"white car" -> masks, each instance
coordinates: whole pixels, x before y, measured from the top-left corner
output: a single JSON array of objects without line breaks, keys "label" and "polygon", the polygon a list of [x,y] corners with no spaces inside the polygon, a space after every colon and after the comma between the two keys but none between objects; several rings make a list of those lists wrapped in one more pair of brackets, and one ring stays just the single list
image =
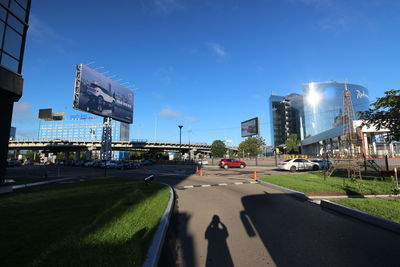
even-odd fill
[{"label": "white car", "polygon": [[88,86],[87,87],[87,94],[89,95],[90,99],[93,104],[95,109],[97,109],[97,111],[102,112],[105,106],[107,106],[112,110],[114,110],[115,103],[115,99],[113,95],[110,92],[103,88],[98,85],[92,83]]},{"label": "white car", "polygon": [[278,163],[278,168],[282,170],[289,170],[292,172],[294,172],[298,170],[319,170],[319,166],[318,163],[315,163],[310,161],[306,159],[288,159],[284,161]]},{"label": "white car", "polygon": [[319,165],[319,169],[328,169],[332,166],[332,162],[331,161],[323,160],[312,160],[312,162],[317,164]]},{"label": "white car", "polygon": [[197,160],[196,163],[200,165],[208,165],[208,160],[204,159],[200,160]]}]

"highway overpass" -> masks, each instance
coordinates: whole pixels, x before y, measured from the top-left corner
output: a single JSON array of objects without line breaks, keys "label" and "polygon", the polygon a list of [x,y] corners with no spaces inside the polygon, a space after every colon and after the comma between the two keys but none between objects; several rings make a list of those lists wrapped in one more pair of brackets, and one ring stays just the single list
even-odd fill
[{"label": "highway overpass", "polygon": [[[51,152],[61,152],[84,151],[93,151],[100,150],[101,146],[101,141],[79,140],[11,140],[9,143],[9,150],[39,150]],[[192,144],[182,143],[182,144],[170,142],[158,142],[143,140],[134,140],[130,141],[112,141],[112,151],[144,151],[167,152],[178,152],[181,147],[182,153],[187,153],[192,150],[195,154],[200,153],[207,154],[211,153],[211,145],[205,144]]]}]

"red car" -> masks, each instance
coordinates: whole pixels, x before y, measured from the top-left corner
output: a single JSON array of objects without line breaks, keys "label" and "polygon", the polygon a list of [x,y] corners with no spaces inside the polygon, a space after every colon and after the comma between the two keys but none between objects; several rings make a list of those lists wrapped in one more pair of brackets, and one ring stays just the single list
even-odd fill
[{"label": "red car", "polygon": [[221,159],[219,166],[226,169],[232,167],[244,168],[246,167],[246,163],[242,161],[240,161],[233,159]]}]

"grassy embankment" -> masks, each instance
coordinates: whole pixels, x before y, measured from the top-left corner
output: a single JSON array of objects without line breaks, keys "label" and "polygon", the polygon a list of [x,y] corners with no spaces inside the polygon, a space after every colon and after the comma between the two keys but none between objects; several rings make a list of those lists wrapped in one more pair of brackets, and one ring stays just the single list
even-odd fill
[{"label": "grassy embankment", "polygon": [[349,179],[342,176],[333,176],[324,180],[322,172],[317,172],[313,173],[302,173],[279,175],[274,175],[261,177],[261,180],[278,185],[302,192],[310,196],[321,195],[360,195],[392,194],[394,187],[392,182],[387,180],[383,181],[376,179],[372,179],[375,177],[367,176],[362,179],[364,180],[356,179]]},{"label": "grassy embankment", "polygon": [[368,198],[350,198],[346,199],[342,199],[334,200],[333,202],[346,206],[365,212],[371,214],[390,220],[400,223],[400,199],[380,199],[372,198],[374,199]]},{"label": "grassy embankment", "polygon": [[0,246],[2,266],[121,266],[139,266],[144,262],[147,251],[155,231],[169,199],[169,189],[163,185],[156,183],[145,186],[142,181],[120,178],[99,178],[75,183],[53,185],[37,188],[28,189],[21,192],[0,196],[0,213],[2,218],[0,222]]}]

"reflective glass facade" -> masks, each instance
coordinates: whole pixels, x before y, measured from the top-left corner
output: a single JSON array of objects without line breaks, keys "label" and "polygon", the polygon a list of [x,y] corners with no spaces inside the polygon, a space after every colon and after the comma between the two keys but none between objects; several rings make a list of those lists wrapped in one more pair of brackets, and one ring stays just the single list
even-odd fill
[{"label": "reflective glass facade", "polygon": [[21,73],[22,67],[23,47],[24,49],[25,38],[28,25],[30,2],[30,0],[0,0],[0,65],[16,73]]},{"label": "reflective glass facade", "polygon": [[[343,125],[342,119],[343,97],[343,92],[345,87],[345,83],[329,82],[314,82],[303,85],[304,99],[304,114],[305,120],[304,124],[305,132],[305,138],[310,137]],[[350,90],[354,113],[355,113],[355,119],[358,119],[358,111],[366,111],[369,107],[369,94],[368,89],[362,86],[354,84],[347,84],[347,88]]]},{"label": "reflective glass facade", "polygon": [[[102,137],[103,118],[84,116],[71,116],[71,120],[51,121],[40,121],[38,137],[39,140],[52,140],[56,139],[67,140],[81,140],[100,141]],[[127,128],[126,124],[112,120],[112,139],[116,141],[129,141],[129,124]]]}]

